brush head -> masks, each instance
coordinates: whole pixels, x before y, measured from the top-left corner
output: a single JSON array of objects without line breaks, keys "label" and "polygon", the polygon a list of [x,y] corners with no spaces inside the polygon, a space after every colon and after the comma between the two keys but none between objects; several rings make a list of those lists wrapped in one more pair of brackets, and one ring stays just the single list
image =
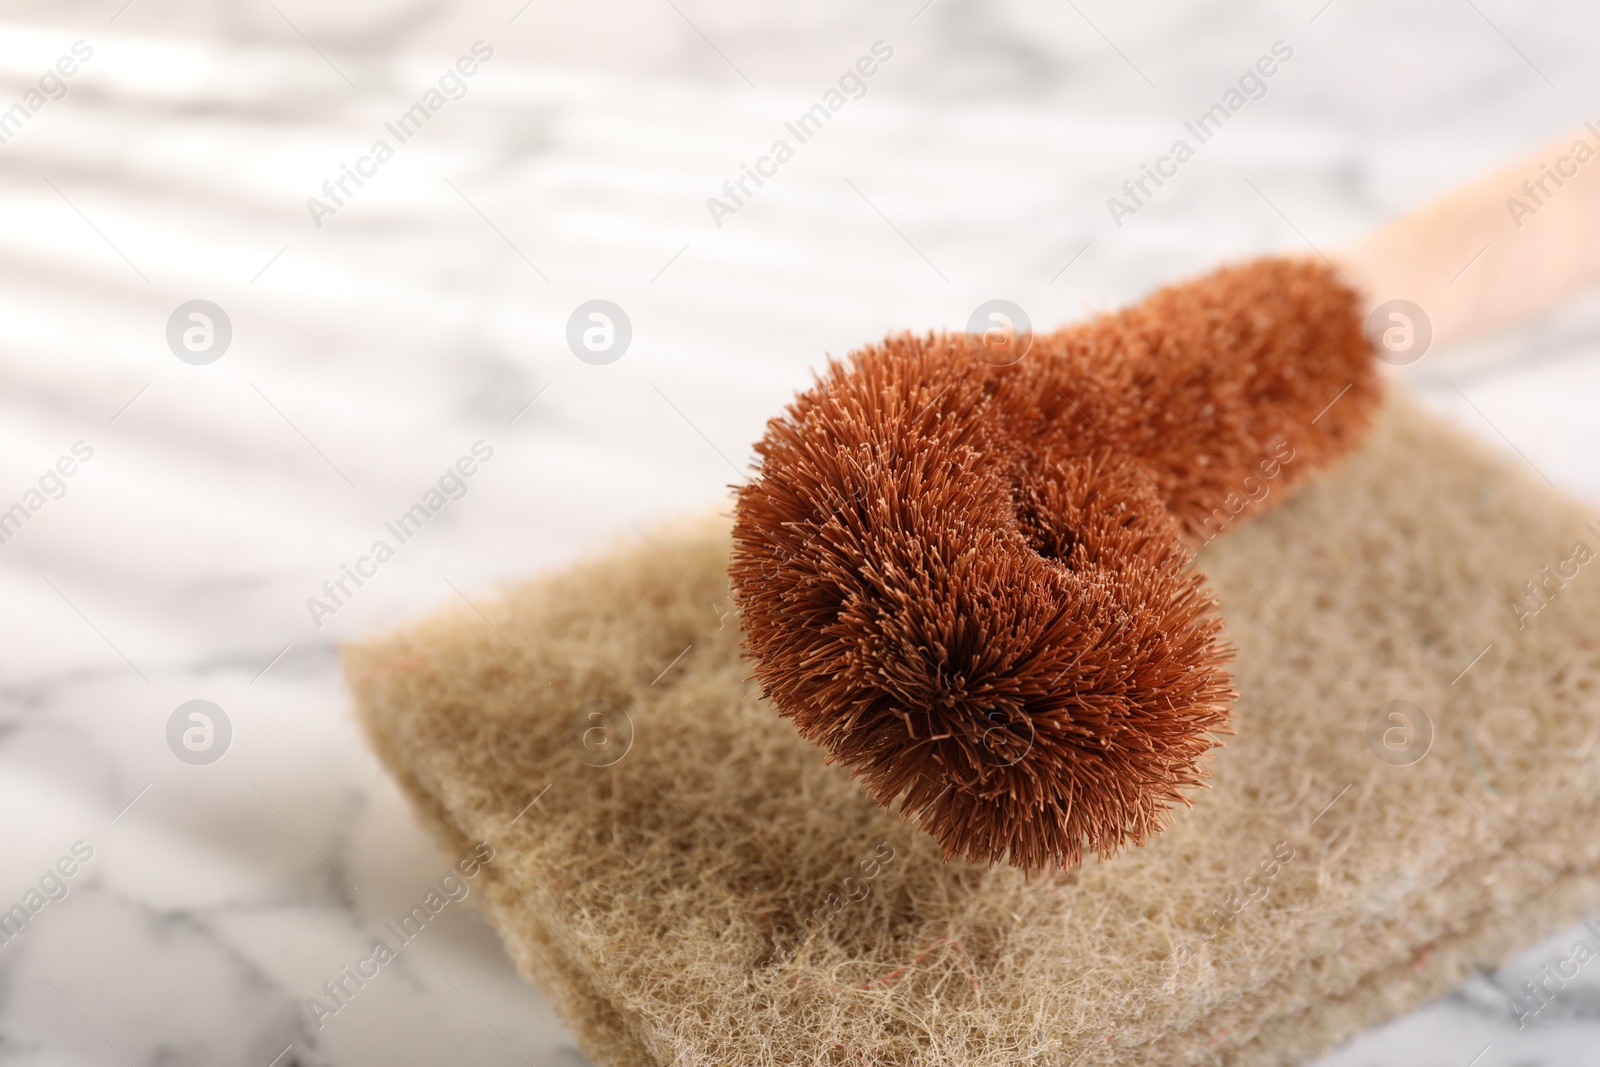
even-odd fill
[{"label": "brush head", "polygon": [[1362,334],[1356,295],[1320,264],[1268,259],[1160,291],[1141,305],[1036,340],[1021,363],[995,367],[980,340],[966,335],[897,336],[837,363],[770,426],[757,448],[762,472],[738,494],[731,572],[746,644],[765,696],[885,806],[895,802],[939,842],[946,857],[1035,869],[1076,865],[1086,849],[1105,856],[1149,838],[1204,777],[1203,756],[1227,730],[1233,692],[1218,606],[1190,565],[1196,546],[1283,496],[1282,491],[1359,440],[1379,393],[1369,345]]}]

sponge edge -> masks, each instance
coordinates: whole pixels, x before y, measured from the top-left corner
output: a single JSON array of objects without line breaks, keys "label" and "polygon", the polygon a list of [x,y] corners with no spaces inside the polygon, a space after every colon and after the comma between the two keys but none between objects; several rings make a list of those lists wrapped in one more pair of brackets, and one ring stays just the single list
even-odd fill
[{"label": "sponge edge", "polygon": [[[482,876],[489,913],[521,970],[546,991],[600,1065],[930,1063],[976,1067],[1006,1064],[1291,1064],[1430,996],[1600,903],[1600,841],[1589,829],[1600,805],[1600,580],[1582,568],[1533,616],[1508,606],[1544,568],[1600,546],[1583,510],[1530,481],[1515,458],[1486,454],[1399,396],[1389,397],[1367,444],[1349,461],[1201,553],[1237,649],[1237,737],[1213,755],[1212,787],[1147,847],[1051,877],[941,862],[936,843],[878,806],[755,694],[726,583],[728,520],[705,520],[511,590],[483,612],[453,611],[346,651],[346,672],[373,745],[447,851],[487,838],[498,854]],[[1412,701],[1432,724],[1428,753],[1409,767],[1379,739],[1368,744],[1374,713],[1392,699]]]}]

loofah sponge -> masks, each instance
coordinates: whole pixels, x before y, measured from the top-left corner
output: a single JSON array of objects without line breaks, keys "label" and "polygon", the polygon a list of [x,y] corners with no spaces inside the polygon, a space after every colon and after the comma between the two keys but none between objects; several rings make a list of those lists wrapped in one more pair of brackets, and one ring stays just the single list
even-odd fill
[{"label": "loofah sponge", "polygon": [[346,651],[346,672],[370,740],[448,853],[464,855],[487,839],[498,857],[483,873],[488,911],[520,969],[547,992],[595,1062],[610,1067],[860,1064],[996,1067],[1024,1064],[1299,1064],[1362,1028],[1432,996],[1600,903],[1600,842],[1588,829],[1600,806],[1600,581],[1582,570],[1531,616],[1523,584],[1596,540],[1579,508],[1526,477],[1517,459],[1486,453],[1391,393],[1360,451],[1276,508],[1203,549],[1199,558],[1236,644],[1237,736],[1209,755],[1212,789],[1144,848],[1046,876],[943,860],[937,842],[877,803],[759,696],[744,659],[726,575],[733,543],[726,518],[688,525],[519,587],[477,613],[453,610]]}]

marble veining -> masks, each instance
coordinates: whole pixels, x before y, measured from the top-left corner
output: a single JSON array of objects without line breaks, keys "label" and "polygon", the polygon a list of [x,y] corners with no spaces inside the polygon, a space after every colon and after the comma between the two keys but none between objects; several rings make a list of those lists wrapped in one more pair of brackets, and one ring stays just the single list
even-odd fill
[{"label": "marble veining", "polygon": [[[0,905],[48,899],[0,949],[0,1064],[339,1066],[404,1063],[576,1065],[585,1062],[541,996],[521,982],[472,907],[449,902],[328,1017],[306,1009],[463,858],[437,855],[353,727],[338,671],[336,644],[577,556],[608,536],[725,499],[764,424],[820,360],[892,329],[959,328],[978,302],[1004,295],[1044,327],[1127,301],[1159,282],[1265,250],[1334,246],[1426,196],[1597,113],[1596,11],[1576,0],[1541,5],[1183,0],[1157,15],[1101,0],[1047,8],[1014,0],[773,5],[711,0],[597,2],[274,0],[15,0],[0,19],[0,112],[82,39],[95,53],[0,149],[0,508],[22,499],[80,441],[94,453],[0,548]],[[1510,335],[1428,358],[1405,373],[1430,404],[1575,494],[1599,502],[1600,300],[1590,298]],[[1347,1067],[1576,1067],[1600,1045],[1600,963],[1586,965],[1522,1025],[1509,1003],[1590,934],[1575,926],[1422,1009],[1305,1060]],[[1296,57],[1148,206],[1116,227],[1105,200],[1278,40]],[[878,40],[895,58],[744,207],[717,226],[705,201]],[[461,492],[326,616],[307,606],[478,441],[494,451]],[[479,40],[495,52],[450,103],[320,220],[307,207]],[[626,309],[634,339],[616,363],[583,363],[565,341],[572,309],[600,297]],[[222,307],[233,328],[229,350],[205,366],[179,360],[166,335],[175,308],[199,298]],[[223,758],[206,762],[205,722],[170,720],[192,699],[221,707],[231,734]],[[79,841],[93,856],[51,877]]]}]

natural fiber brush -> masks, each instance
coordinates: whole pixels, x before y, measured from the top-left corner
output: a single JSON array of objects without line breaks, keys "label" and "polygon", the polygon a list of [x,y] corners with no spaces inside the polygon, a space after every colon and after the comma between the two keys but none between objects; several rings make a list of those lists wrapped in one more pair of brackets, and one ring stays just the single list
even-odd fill
[{"label": "natural fiber brush", "polygon": [[1380,392],[1357,293],[1321,262],[1269,258],[1161,290],[1138,306],[1037,338],[1023,360],[999,367],[980,338],[962,334],[893,337],[835,364],[777,420],[757,446],[761,475],[738,493],[731,576],[756,679],[783,716],[855,775],[882,806],[899,805],[941,844],[945,857],[1046,869],[1143,842],[1204,775],[1202,757],[1227,730],[1233,692],[1221,619],[1203,578],[1190,567],[1196,547],[1263,508],[1363,437]]}]

